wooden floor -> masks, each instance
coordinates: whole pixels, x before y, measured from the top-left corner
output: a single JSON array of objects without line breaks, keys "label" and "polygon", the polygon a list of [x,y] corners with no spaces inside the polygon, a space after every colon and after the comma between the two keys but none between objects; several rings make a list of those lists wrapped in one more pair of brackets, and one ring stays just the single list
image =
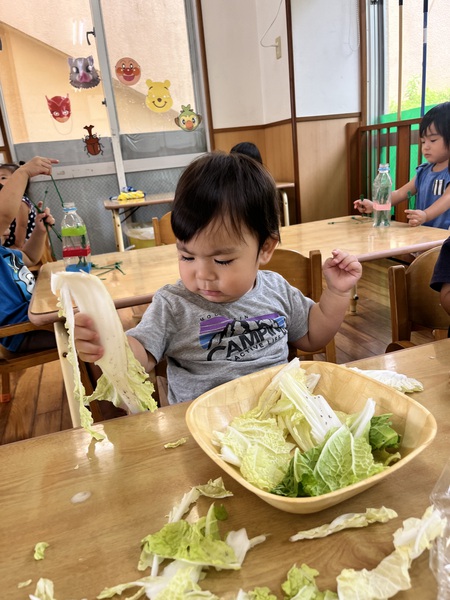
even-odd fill
[{"label": "wooden floor", "polygon": [[[11,376],[13,399],[10,403],[0,404],[0,444],[8,443],[70,428],[71,424],[59,362],[55,362],[16,373]],[[391,341],[389,304],[387,282],[387,268],[395,262],[388,260],[363,263],[363,276],[358,285],[358,304],[356,314],[348,313],[336,339],[338,364],[384,353],[387,344]],[[133,325],[131,309],[123,309],[119,311],[125,330]],[[421,343],[432,340],[431,334],[416,334],[414,341]]]}]

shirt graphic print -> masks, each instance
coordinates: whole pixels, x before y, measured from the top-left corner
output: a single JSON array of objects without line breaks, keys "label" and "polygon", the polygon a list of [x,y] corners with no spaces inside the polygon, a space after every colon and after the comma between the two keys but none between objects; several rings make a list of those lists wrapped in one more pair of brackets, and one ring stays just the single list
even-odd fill
[{"label": "shirt graphic print", "polygon": [[238,319],[231,319],[220,315],[200,321],[199,339],[201,347],[207,351],[207,360],[223,359],[234,361],[248,360],[248,354],[270,345],[287,335],[286,318],[276,313]]}]

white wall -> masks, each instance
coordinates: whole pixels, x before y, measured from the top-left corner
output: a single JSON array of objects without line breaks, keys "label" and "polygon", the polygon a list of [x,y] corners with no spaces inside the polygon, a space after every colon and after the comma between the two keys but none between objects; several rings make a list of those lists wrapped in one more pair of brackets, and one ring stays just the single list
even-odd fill
[{"label": "white wall", "polygon": [[[265,0],[202,0],[202,5],[214,129],[221,128],[258,125],[285,120],[290,117],[289,68],[287,52],[286,11],[284,0]],[[294,60],[297,117],[360,112],[359,82],[359,49],[358,0],[295,0],[292,5]],[[281,36],[282,57],[277,61],[274,45],[276,36]]]},{"label": "white wall", "polygon": [[295,83],[296,87],[296,109],[297,117],[352,113],[360,111],[359,70],[358,0],[295,0],[292,4]]},{"label": "white wall", "polygon": [[265,46],[274,44],[277,36],[282,37],[282,58],[277,61],[274,47],[263,47],[259,42],[275,18],[280,1],[268,0],[202,0],[202,8],[214,129],[259,125],[275,122],[289,118],[290,112],[288,65],[286,39],[285,7],[283,1],[277,18],[262,42]]}]

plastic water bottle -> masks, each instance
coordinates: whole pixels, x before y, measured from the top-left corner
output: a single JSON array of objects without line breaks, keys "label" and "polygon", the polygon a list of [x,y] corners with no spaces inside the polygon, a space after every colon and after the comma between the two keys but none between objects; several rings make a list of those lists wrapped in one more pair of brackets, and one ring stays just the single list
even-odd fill
[{"label": "plastic water bottle", "polygon": [[374,180],[372,190],[373,212],[373,226],[376,227],[390,226],[391,214],[391,204],[392,182],[389,171],[390,171],[389,164],[380,164],[379,166],[378,173]]},{"label": "plastic water bottle", "polygon": [[75,206],[73,203],[65,203],[63,208],[64,214],[61,226],[61,231],[64,263],[66,271],[84,271],[89,273],[91,268],[91,250],[90,243],[88,238],[86,226],[83,220],[79,215]]},{"label": "plastic water bottle", "polygon": [[437,598],[440,600],[450,600],[450,459],[441,474],[430,496],[431,502],[440,513],[440,517],[446,517],[447,521],[443,536],[434,540],[433,544],[430,550],[430,567],[436,579],[438,586],[438,593]]}]

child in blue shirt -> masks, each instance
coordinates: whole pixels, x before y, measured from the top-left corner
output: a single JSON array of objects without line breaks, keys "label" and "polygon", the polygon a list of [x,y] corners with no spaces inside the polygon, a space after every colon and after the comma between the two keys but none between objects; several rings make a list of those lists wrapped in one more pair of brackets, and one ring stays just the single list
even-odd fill
[{"label": "child in blue shirt", "polygon": [[[288,342],[300,350],[313,351],[326,345],[339,329],[349,305],[351,290],[361,276],[361,265],[356,257],[336,248],[324,263],[323,272],[327,284],[317,304],[288,283],[280,274],[259,268],[268,263],[280,239],[279,226],[279,202],[275,181],[264,167],[244,154],[215,152],[205,154],[190,164],[179,178],[172,209],[171,222],[176,241],[181,280],[173,285],[166,285],[155,294],[139,325],[127,333],[130,347],[148,373],[165,357],[167,361],[169,403],[188,401],[214,387],[237,377],[272,366],[286,363],[288,359]],[[95,362],[103,355],[104,349],[94,325],[88,315],[79,312],[75,317],[75,335],[79,357],[86,362]]]},{"label": "child in blue shirt", "polygon": [[[414,226],[425,225],[446,229],[450,229],[450,181],[449,162],[450,140],[450,102],[445,102],[436,106],[428,111],[422,119],[419,130],[421,141],[422,154],[428,162],[418,166],[415,177],[402,187],[392,192],[391,202],[394,206],[408,198],[408,192],[412,195],[416,195],[416,208],[405,210],[409,225]],[[372,200],[355,200],[354,207],[362,213],[372,213]]]},{"label": "child in blue shirt", "polygon": [[[23,247],[22,251],[0,246],[0,283],[2,291],[0,306],[0,325],[19,323],[28,320],[28,308],[35,282],[34,277],[27,267],[34,265],[40,260],[43,252],[47,233],[45,223],[51,225],[55,222],[47,207],[43,212],[36,215],[36,224],[32,234]],[[36,157],[17,169],[5,183],[0,192],[0,229],[2,241],[9,236],[9,226],[20,210],[23,194],[30,177],[42,174],[51,175],[52,163],[59,162],[52,159]],[[55,340],[52,332],[36,331],[25,334],[12,336],[0,339],[0,343],[8,350],[14,352],[45,349],[55,346]]]}]

